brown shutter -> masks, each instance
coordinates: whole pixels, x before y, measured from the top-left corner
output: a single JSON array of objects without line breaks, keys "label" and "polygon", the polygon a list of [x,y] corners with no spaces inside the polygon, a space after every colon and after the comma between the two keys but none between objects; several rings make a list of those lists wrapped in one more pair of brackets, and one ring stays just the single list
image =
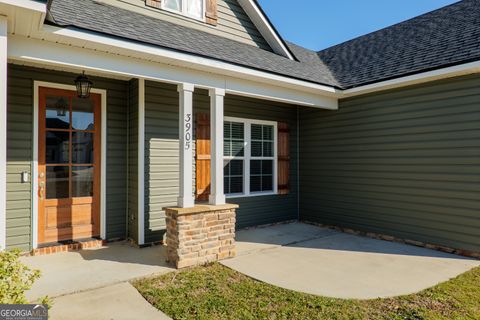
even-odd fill
[{"label": "brown shutter", "polygon": [[205,14],[206,18],[206,21],[208,24],[216,26],[218,22],[218,21],[217,0],[206,0],[206,10]]},{"label": "brown shutter", "polygon": [[153,7],[159,9],[161,8],[161,0],[145,0],[145,2],[146,6]]},{"label": "brown shutter", "polygon": [[203,113],[197,113],[196,118],[196,193],[196,200],[208,200],[210,192],[210,118],[209,114]]},{"label": "brown shutter", "polygon": [[278,125],[278,194],[288,194],[290,190],[290,183],[289,179],[290,175],[290,157],[289,134],[290,136],[289,126],[287,123],[279,122]]}]

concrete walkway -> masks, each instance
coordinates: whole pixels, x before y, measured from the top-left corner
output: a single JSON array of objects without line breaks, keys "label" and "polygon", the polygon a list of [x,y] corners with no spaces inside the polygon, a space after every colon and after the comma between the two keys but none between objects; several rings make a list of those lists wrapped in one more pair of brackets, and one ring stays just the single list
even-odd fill
[{"label": "concrete walkway", "polygon": [[407,245],[345,234],[331,230],[299,223],[282,225],[237,232],[237,246],[238,258],[224,261],[224,265],[264,282],[292,290],[329,297],[365,299],[396,296],[414,293],[448,280],[480,265],[480,261]]},{"label": "concrete walkway", "polygon": [[115,243],[103,248],[33,257],[23,257],[22,261],[30,267],[41,271],[41,277],[27,294],[27,298],[32,302],[46,295],[53,299],[53,306],[49,313],[52,319],[96,319],[100,320],[121,319],[170,319],[165,315],[158,311],[147,302],[128,281],[143,277],[164,274],[175,270],[165,262],[165,248],[161,246],[139,249],[132,247],[126,243]]},{"label": "concrete walkway", "polygon": [[175,271],[172,267],[165,262],[165,247],[159,246],[141,249],[135,248],[126,243],[113,243],[104,248],[54,254],[50,255],[30,257],[23,257],[22,261],[30,267],[41,271],[41,278],[35,282],[34,286],[27,294],[27,298],[32,301],[44,296],[55,297],[104,287],[138,278]]},{"label": "concrete walkway", "polygon": [[110,286],[85,292],[60,297],[54,300],[53,308],[49,312],[50,319],[57,320],[82,320],[86,319],[107,320],[113,319],[118,320],[146,319],[157,320],[168,320],[170,318],[150,305],[138,292],[130,283],[121,283],[119,284]]}]

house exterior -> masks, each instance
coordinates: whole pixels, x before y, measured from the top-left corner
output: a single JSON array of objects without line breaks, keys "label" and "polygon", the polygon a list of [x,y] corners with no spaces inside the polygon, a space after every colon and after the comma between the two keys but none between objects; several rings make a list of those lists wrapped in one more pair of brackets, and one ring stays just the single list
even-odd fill
[{"label": "house exterior", "polygon": [[[464,0],[455,4],[316,53],[283,40],[255,0],[0,0],[0,248],[19,248],[25,251],[79,239],[99,238],[108,241],[130,239],[140,246],[162,241],[165,231],[165,209],[171,207],[189,208],[204,202],[216,207],[228,203],[237,204],[236,228],[241,228],[293,220],[301,220],[381,234],[473,252],[480,252],[480,0]],[[74,81],[84,71],[93,84],[89,98],[79,98]]]}]

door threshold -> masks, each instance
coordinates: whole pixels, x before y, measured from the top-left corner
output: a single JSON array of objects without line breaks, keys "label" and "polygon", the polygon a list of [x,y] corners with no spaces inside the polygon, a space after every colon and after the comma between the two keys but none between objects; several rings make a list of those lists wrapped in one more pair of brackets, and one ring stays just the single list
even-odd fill
[{"label": "door threshold", "polygon": [[33,249],[30,254],[33,256],[47,255],[63,252],[67,252],[78,251],[86,249],[93,249],[100,248],[106,245],[107,241],[106,240],[90,238],[90,239],[73,240],[51,243],[40,245],[39,248]]}]

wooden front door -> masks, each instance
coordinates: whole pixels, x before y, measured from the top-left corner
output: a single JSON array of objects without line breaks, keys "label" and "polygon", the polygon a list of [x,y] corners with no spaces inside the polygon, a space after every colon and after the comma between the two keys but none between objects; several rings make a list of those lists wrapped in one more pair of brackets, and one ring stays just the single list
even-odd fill
[{"label": "wooden front door", "polygon": [[93,94],[87,99],[78,98],[75,91],[64,90],[40,87],[39,91],[38,178],[38,196],[39,202],[38,211],[38,243],[42,244],[96,237],[100,237],[100,209],[101,113],[101,97],[97,94]]}]

